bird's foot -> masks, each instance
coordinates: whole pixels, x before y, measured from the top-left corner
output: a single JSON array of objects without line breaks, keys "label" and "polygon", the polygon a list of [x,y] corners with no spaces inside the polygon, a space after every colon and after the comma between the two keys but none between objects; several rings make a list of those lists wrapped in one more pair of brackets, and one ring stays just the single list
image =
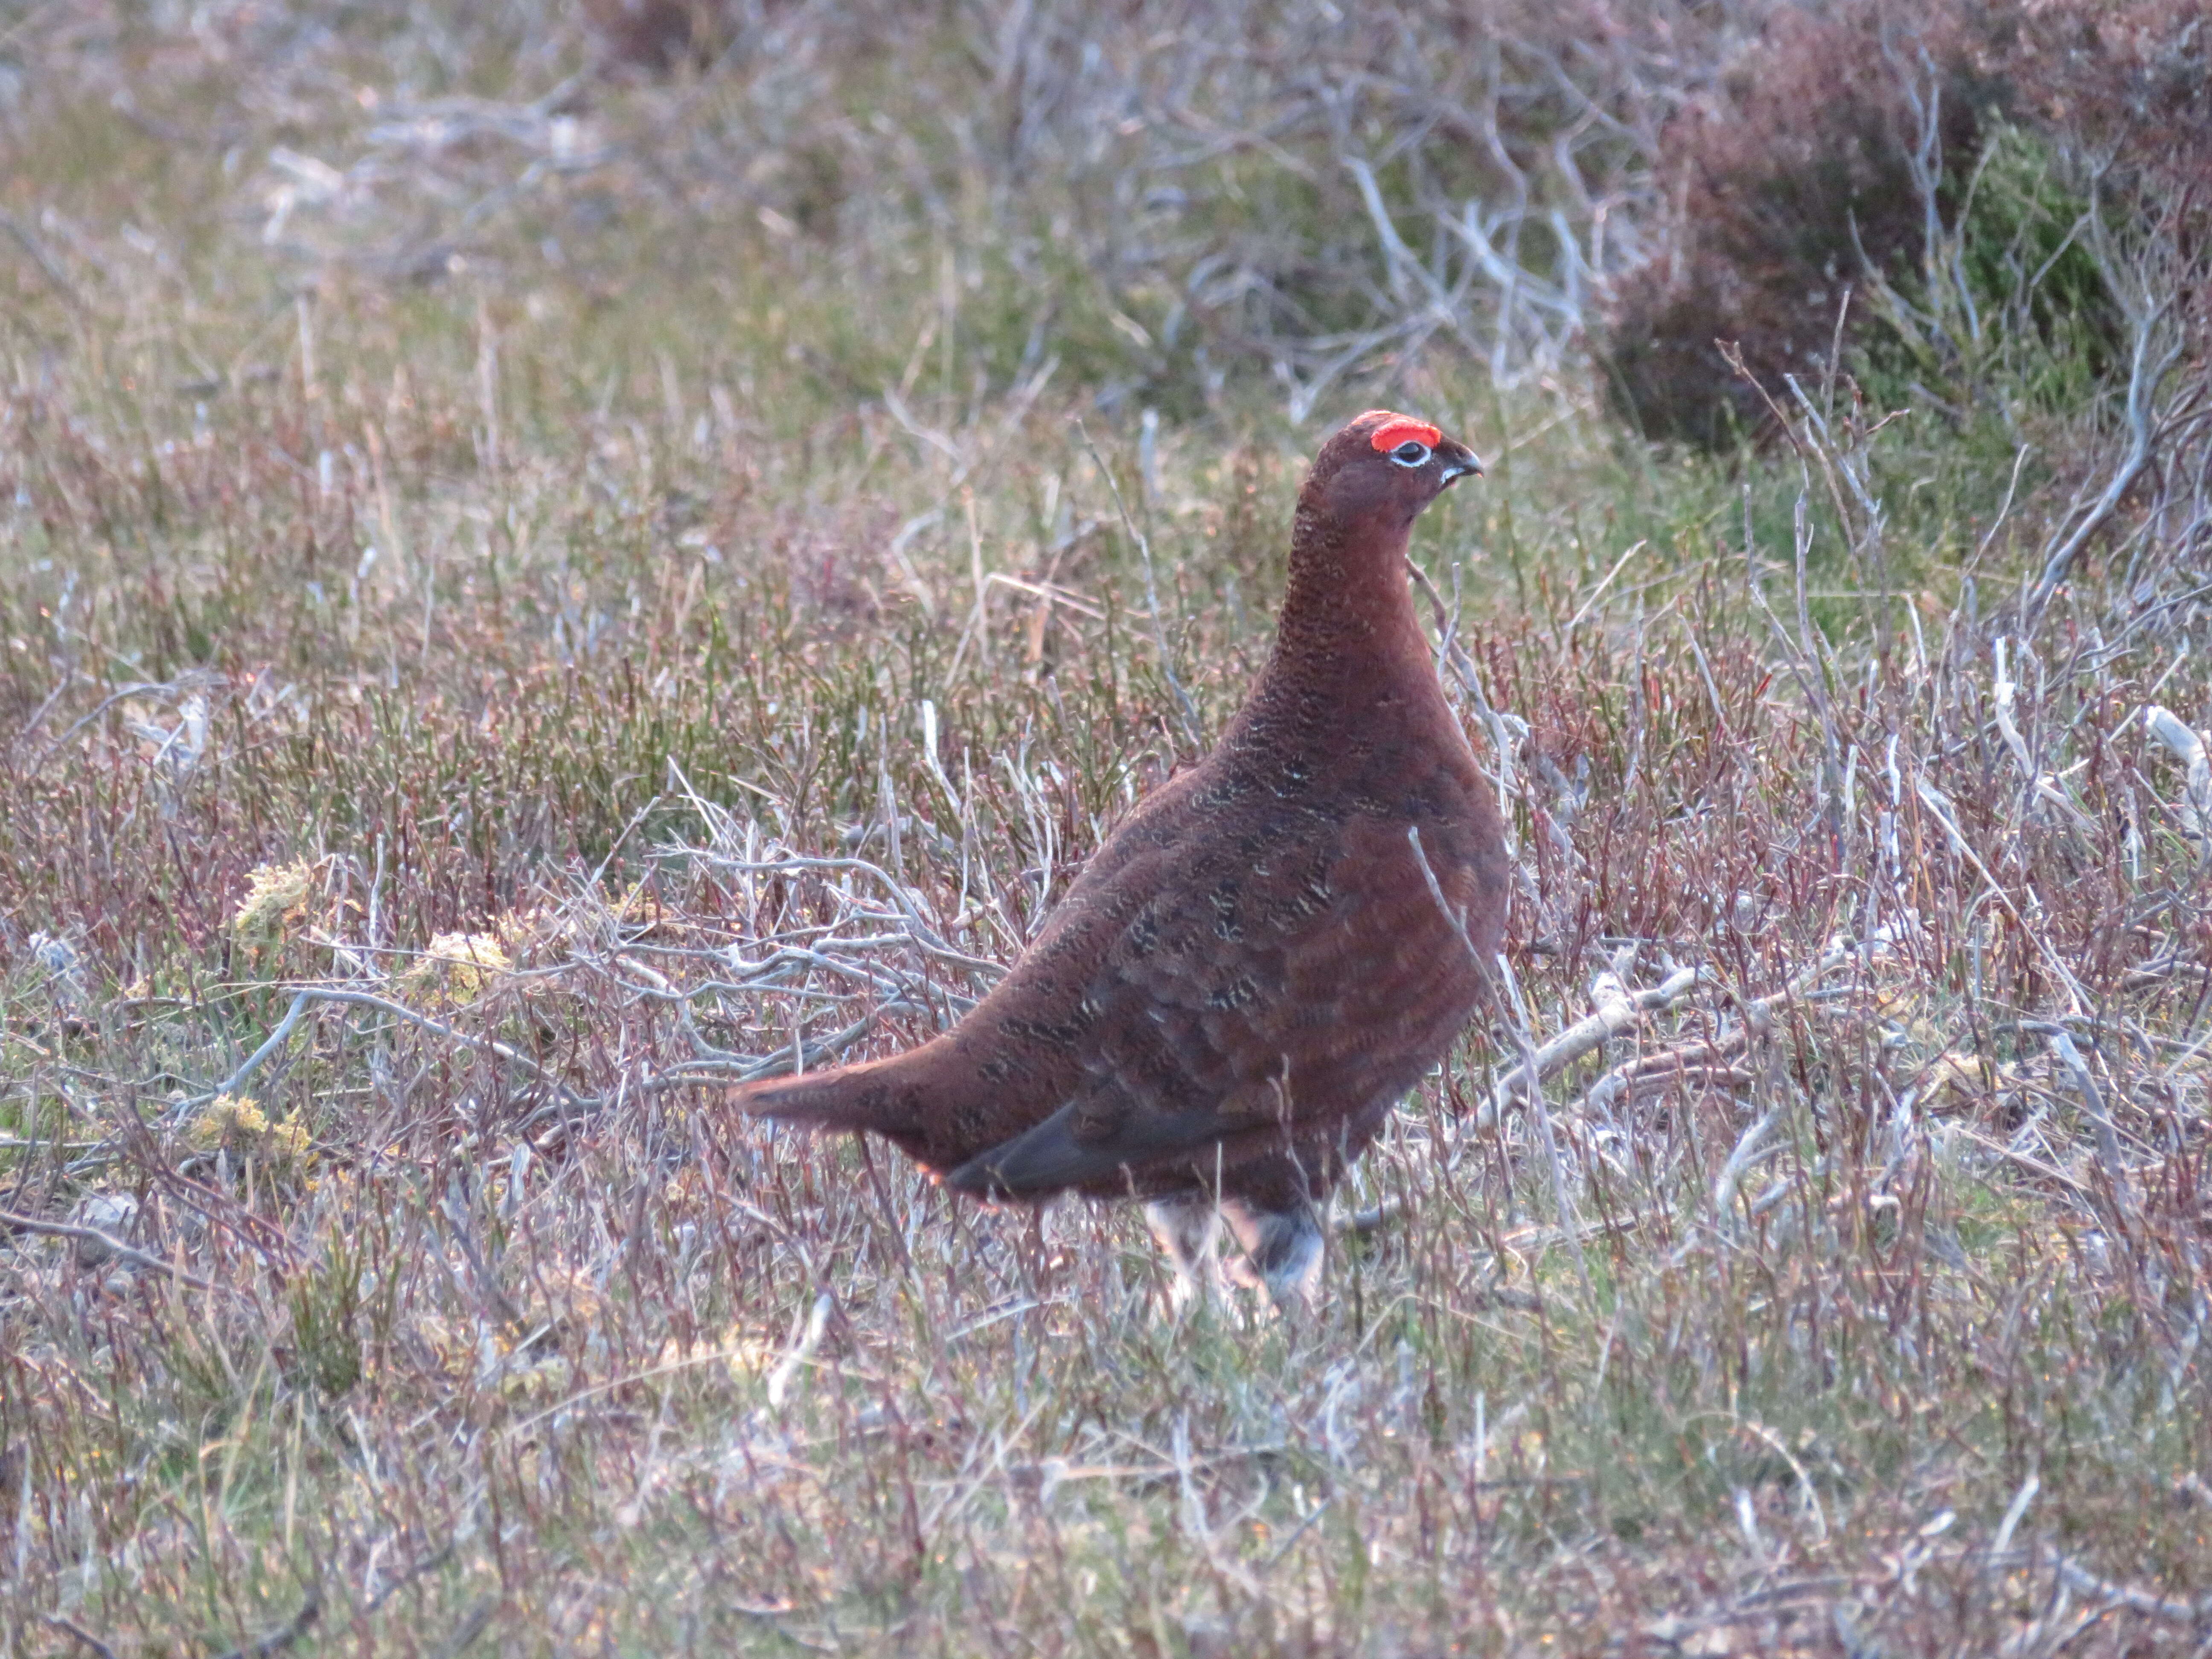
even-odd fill
[{"label": "bird's foot", "polygon": [[1218,1251],[1219,1212],[1210,1196],[1154,1200],[1145,1206],[1148,1226],[1170,1263],[1175,1276],[1169,1292],[1171,1313],[1179,1320],[1193,1308],[1213,1301],[1224,1289],[1222,1264]]},{"label": "bird's foot", "polygon": [[1264,1291],[1278,1315],[1302,1320],[1319,1309],[1325,1238],[1318,1214],[1310,1204],[1283,1211],[1263,1211],[1245,1201],[1231,1199],[1224,1201],[1223,1212],[1244,1251],[1243,1259],[1231,1265],[1229,1271],[1237,1282]]}]

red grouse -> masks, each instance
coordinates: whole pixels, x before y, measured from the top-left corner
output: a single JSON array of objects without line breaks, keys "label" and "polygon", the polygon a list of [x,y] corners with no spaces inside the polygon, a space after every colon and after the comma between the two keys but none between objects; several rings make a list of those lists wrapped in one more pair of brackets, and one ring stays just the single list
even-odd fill
[{"label": "red grouse", "polygon": [[1474,453],[1422,421],[1376,410],[1360,416],[1324,445],[1298,495],[1287,591],[1270,660],[1213,753],[1147,797],[1091,858],[1008,975],[951,1030],[902,1055],[744,1087],[736,1102],[745,1112],[828,1129],[881,1134],[954,1188],[992,1200],[1037,1200],[1070,1189],[1098,1198],[1139,1197],[1177,1271],[1179,1300],[1214,1277],[1216,1218],[1224,1219],[1277,1304],[1316,1295],[1323,1248],[1318,1207],[1401,1097],[1441,1058],[1474,1012],[1503,933],[1508,872],[1496,806],[1440,685],[1409,592],[1405,558],[1413,519],[1455,478],[1480,471]]}]

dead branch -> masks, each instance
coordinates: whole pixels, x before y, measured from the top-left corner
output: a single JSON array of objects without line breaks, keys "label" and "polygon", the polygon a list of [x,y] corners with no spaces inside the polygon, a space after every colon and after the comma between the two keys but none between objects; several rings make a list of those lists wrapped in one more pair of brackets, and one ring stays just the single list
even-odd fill
[{"label": "dead branch", "polygon": [[[1699,1077],[1728,1082],[1733,1087],[1748,1086],[1751,1079],[1731,1064],[1732,1059],[1769,1028],[1773,1011],[1809,994],[1831,973],[1851,961],[1852,951],[1841,946],[1832,949],[1782,989],[1742,1005],[1744,1018],[1734,1030],[1717,1039],[1703,1039],[1636,1058],[1612,1069],[1594,1082],[1583,1097],[1587,1108],[1606,1109],[1625,1097],[1632,1098],[1644,1087],[1667,1085]],[[1657,989],[1663,992],[1680,977],[1680,973]],[[1588,1044],[1582,1052],[1601,1042],[1608,1031]],[[1595,1017],[1572,1030],[1577,1032],[1595,1023]],[[1656,994],[1648,991],[1638,994],[1645,998]]]},{"label": "dead branch", "polygon": [[134,1247],[99,1229],[76,1224],[44,1220],[8,1210],[0,1210],[0,1225],[19,1231],[66,1238],[97,1246],[115,1259],[132,1266],[162,1273],[192,1288],[212,1291],[224,1287]]},{"label": "dead branch", "polygon": [[285,1018],[258,1050],[217,1088],[179,1102],[169,1113],[175,1119],[236,1089],[289,1037],[304,1008],[313,1003],[364,1007],[380,1012],[466,1048],[492,1055],[522,1070],[556,1093],[562,1107],[574,1113],[587,1112],[603,1103],[578,1096],[538,1062],[497,1039],[471,1036],[391,1000],[364,992],[310,986],[299,990]]},{"label": "dead branch", "polygon": [[320,1586],[311,1585],[303,1603],[293,1617],[283,1625],[243,1646],[218,1656],[216,1659],[263,1659],[291,1648],[318,1620],[322,1611]]},{"label": "dead branch", "polygon": [[1540,1085],[1614,1036],[1638,1024],[1651,1013],[1671,1008],[1692,990],[1700,978],[1700,969],[1682,967],[1658,985],[1630,994],[1611,973],[1601,975],[1592,988],[1597,1010],[1524,1056],[1522,1064],[1500,1080],[1477,1116],[1477,1127],[1486,1130],[1500,1120],[1514,1093],[1529,1091],[1531,1079]]},{"label": "dead branch", "polygon": [[46,1624],[63,1632],[103,1659],[118,1659],[112,1647],[67,1618],[54,1613],[42,1615]]},{"label": "dead branch", "polygon": [[2161,706],[2151,705],[2143,709],[2145,724],[2148,730],[2184,764],[2185,779],[2184,797],[2178,813],[2185,833],[2198,842],[2203,855],[2212,858],[2212,759],[2209,759],[2206,742],[2183,720]]}]

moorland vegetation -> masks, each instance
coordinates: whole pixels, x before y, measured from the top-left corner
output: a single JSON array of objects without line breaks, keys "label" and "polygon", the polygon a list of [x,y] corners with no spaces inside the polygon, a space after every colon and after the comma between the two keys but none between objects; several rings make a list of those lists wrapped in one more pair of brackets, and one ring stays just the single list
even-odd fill
[{"label": "moorland vegetation", "polygon": [[[0,22],[0,1647],[31,1653],[1882,1653],[2200,1652],[2212,1612],[2207,1165],[2212,1146],[2212,33],[2185,0],[1644,0],[887,4],[884,0],[501,0],[495,5],[82,0]],[[1421,410],[1486,457],[1415,538],[1445,680],[1508,811],[1517,991],[1403,1107],[1337,1206],[1324,1311],[1300,1326],[1236,1304],[1170,1316],[1164,1271],[1129,1208],[978,1211],[894,1160],[735,1120],[717,1085],[919,1041],[988,988],[1118,813],[1217,734],[1265,653],[1301,461],[1340,417],[1377,404]],[[1542,1091],[1516,1088],[1517,1024],[1541,1048]]]}]

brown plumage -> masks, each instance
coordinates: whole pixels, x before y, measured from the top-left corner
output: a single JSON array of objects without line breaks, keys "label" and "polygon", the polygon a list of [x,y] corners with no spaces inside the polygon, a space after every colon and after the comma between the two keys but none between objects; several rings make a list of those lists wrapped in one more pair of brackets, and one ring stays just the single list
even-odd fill
[{"label": "brown plumage", "polygon": [[[884,1136],[956,1189],[993,1199],[1039,1199],[1061,1191],[1143,1199],[1186,1296],[1214,1273],[1214,1219],[1224,1218],[1277,1303],[1316,1293],[1322,1240],[1316,1206],[1373,1137],[1392,1106],[1444,1053],[1474,1011],[1485,980],[1468,947],[1488,961],[1501,942],[1508,874],[1496,807],[1443,692],[1409,593],[1405,559],[1412,521],[1455,477],[1480,470],[1471,451],[1410,417],[1373,410],[1325,444],[1298,495],[1287,592],[1269,663],[1212,754],[1149,796],[1092,855],[1007,977],[951,1030],[905,1054],[742,1088],[736,1103],[752,1115]],[[1431,874],[1466,934],[1438,904]]]}]

